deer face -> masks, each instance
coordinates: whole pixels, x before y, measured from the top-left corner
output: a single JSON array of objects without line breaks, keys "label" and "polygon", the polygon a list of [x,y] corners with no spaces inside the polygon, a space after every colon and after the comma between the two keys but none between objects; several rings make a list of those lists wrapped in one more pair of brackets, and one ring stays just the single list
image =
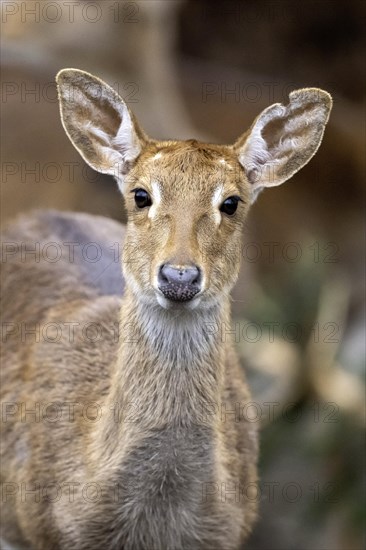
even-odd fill
[{"label": "deer face", "polygon": [[97,171],[114,175],[124,196],[128,213],[127,237],[124,244],[123,267],[128,285],[141,301],[157,304],[167,309],[174,307],[185,308],[208,307],[229,293],[237,277],[240,264],[240,243],[243,223],[249,207],[263,188],[281,184],[311,159],[320,144],[331,107],[331,98],[326,92],[313,88],[299,90],[290,94],[288,105],[275,104],[261,113],[252,126],[233,146],[220,146],[188,141],[154,141],[146,136],[121,98],[104,82],[82,71],[67,69],[57,75],[62,122],[68,135],[85,160]]},{"label": "deer face", "polygon": [[238,251],[241,237],[242,227],[250,202],[249,186],[243,169],[230,148],[211,146],[190,141],[186,142],[157,142],[149,144],[125,180],[125,196],[128,215],[128,227],[126,244],[124,248],[124,269],[126,277],[139,292],[143,293],[145,299],[157,300],[165,308],[181,306],[192,308],[200,304],[209,304],[231,289],[238,274],[240,258]]}]

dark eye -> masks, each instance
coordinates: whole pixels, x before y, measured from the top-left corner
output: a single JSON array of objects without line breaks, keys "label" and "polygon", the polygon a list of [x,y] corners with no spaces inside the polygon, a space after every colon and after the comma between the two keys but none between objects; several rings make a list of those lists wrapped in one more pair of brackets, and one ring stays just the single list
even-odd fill
[{"label": "dark eye", "polygon": [[135,202],[138,208],[144,208],[150,206],[151,206],[152,202],[150,196],[148,192],[142,189],[133,189],[135,190],[131,191],[135,193],[134,199],[135,197]]},{"label": "dark eye", "polygon": [[238,204],[238,203],[241,199],[237,196],[233,196],[228,198],[224,201],[220,207],[220,211],[223,212],[228,215],[232,215],[236,212]]}]

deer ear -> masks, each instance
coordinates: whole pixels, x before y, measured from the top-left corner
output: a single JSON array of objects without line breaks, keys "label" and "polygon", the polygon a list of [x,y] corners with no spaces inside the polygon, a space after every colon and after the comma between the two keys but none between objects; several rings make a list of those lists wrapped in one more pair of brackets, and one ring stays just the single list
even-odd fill
[{"label": "deer ear", "polygon": [[291,177],[307,163],[316,152],[322,140],[324,131],[332,106],[332,97],[326,92],[316,88],[307,88],[290,92],[289,101],[285,104],[277,103],[267,108],[257,117],[249,131],[244,134],[234,145],[234,149],[252,187],[252,203],[263,188],[280,185]]},{"label": "deer ear", "polygon": [[121,97],[109,86],[101,80],[86,72],[74,69],[64,69],[57,74],[56,79],[58,89],[61,118],[65,130],[72,143],[87,163],[94,169],[99,172],[115,176],[122,191],[123,191],[123,177],[129,170],[133,161],[139,156],[147,139]]}]

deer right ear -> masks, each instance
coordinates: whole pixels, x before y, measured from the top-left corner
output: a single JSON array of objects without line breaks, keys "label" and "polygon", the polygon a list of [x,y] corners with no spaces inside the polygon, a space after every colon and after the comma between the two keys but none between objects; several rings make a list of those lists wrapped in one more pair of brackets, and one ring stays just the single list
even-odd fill
[{"label": "deer right ear", "polygon": [[133,161],[139,156],[147,139],[123,100],[113,89],[101,80],[86,72],[74,69],[64,69],[57,74],[56,79],[58,89],[61,118],[65,130],[72,143],[87,163],[98,172],[115,176],[122,193],[123,191],[123,177],[128,171]]},{"label": "deer right ear", "polygon": [[281,104],[277,103],[267,108],[257,117],[249,131],[239,138],[234,147],[239,159],[246,173],[248,181],[251,186],[252,203],[263,188],[276,186],[281,184],[290,178],[310,160],[316,152],[322,140],[324,131],[332,106],[332,97],[326,92],[317,88],[307,88],[290,92],[287,103]]}]

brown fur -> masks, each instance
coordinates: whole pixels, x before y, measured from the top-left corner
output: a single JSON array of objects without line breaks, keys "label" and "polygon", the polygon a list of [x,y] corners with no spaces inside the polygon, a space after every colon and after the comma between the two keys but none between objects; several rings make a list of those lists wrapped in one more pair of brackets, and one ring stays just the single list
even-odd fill
[{"label": "brown fur", "polygon": [[[101,172],[114,173],[125,197],[129,220],[125,238],[123,226],[101,217],[46,211],[22,216],[2,235],[6,254],[2,268],[3,318],[2,373],[3,433],[2,458],[3,501],[2,536],[7,542],[40,550],[59,549],[238,549],[251,530],[257,511],[256,491],[257,431],[243,412],[251,397],[231,343],[221,339],[220,324],[230,324],[229,294],[239,271],[240,256],[237,252],[248,207],[262,186],[277,185],[278,181],[252,177],[253,162],[262,167],[280,157],[281,166],[271,173],[282,180],[287,165],[289,175],[310,159],[319,144],[330,108],[329,95],[318,90],[321,100],[314,99],[314,89],[299,91],[292,101],[315,105],[309,115],[310,124],[296,129],[294,157],[280,147],[276,136],[267,140],[268,150],[263,153],[249,141],[256,130],[230,147],[188,142],[148,140],[122,101],[107,85],[81,71],[65,70],[58,75],[62,116],[66,131],[84,158]],[[190,302],[179,304],[157,299],[156,275],[160,265],[168,261],[175,265],[200,265],[204,276],[202,292]],[[59,243],[61,258],[53,264],[40,254],[40,262],[23,250],[38,243],[42,251],[49,242]],[[147,190],[154,199],[151,208],[137,209],[132,190],[137,187]],[[233,217],[218,212],[223,199],[235,194],[242,199]],[[101,256],[95,264],[87,262],[80,249],[89,242],[98,243]],[[115,243],[123,244],[124,297],[119,263],[113,255]],[[281,106],[284,125],[295,117],[290,106]],[[80,243],[71,262],[67,243]],[[90,84],[102,86],[103,99],[90,89]],[[98,330],[97,338],[82,331],[88,326]],[[40,336],[23,334],[35,324]],[[71,97],[69,83],[75,83],[77,99]],[[39,416],[24,411],[40,406]],[[309,143],[315,134],[318,142]]]}]

